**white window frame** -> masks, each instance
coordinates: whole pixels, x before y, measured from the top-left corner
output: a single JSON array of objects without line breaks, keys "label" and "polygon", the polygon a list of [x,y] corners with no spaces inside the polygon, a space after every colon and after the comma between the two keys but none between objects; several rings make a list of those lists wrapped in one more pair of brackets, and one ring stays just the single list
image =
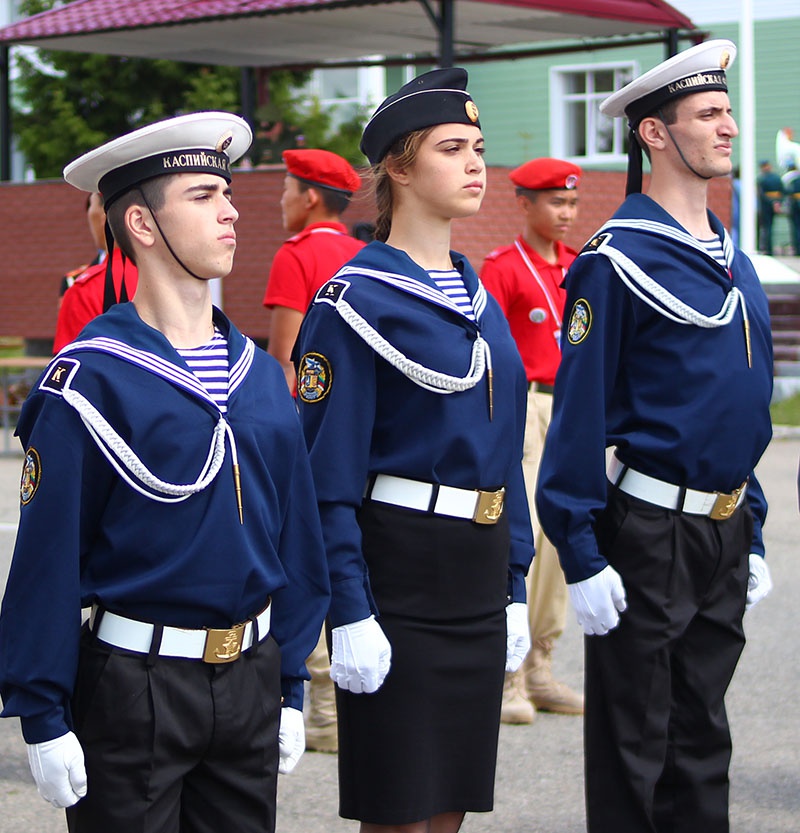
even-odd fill
[{"label": "white window frame", "polygon": [[[624,164],[628,158],[621,146],[628,126],[624,119],[615,119],[615,133],[614,142],[620,148],[619,152],[605,153],[597,152],[594,146],[596,135],[595,119],[598,113],[597,106],[587,107],[587,137],[589,141],[586,155],[578,156],[566,153],[567,119],[568,108],[567,104],[578,101],[597,104],[609,95],[608,91],[594,92],[589,82],[593,72],[622,70],[629,71],[631,78],[638,76],[638,64],[634,61],[607,62],[552,66],[549,73],[550,103],[550,145],[552,155],[586,165]],[[586,91],[578,94],[566,92],[566,76],[576,74],[583,74],[587,76]]]},{"label": "white window frame", "polygon": [[323,98],[321,94],[322,86],[322,73],[327,71],[323,69],[317,69],[313,71],[307,88],[309,93],[317,97],[323,109],[354,103],[370,110],[377,106],[385,96],[385,72],[381,66],[366,66],[356,68],[356,88],[351,96],[336,98]]}]

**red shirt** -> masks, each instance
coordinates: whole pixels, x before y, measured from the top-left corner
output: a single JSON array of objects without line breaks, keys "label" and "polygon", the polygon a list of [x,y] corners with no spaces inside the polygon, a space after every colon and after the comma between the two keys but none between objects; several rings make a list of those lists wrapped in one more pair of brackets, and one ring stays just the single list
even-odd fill
[{"label": "red shirt", "polygon": [[283,306],[305,313],[316,291],[366,244],[347,234],[347,227],[341,223],[320,222],[312,224],[283,243],[274,256],[263,301],[264,307]]},{"label": "red shirt", "polygon": [[[106,269],[106,262],[90,267],[75,279],[74,283],[64,293],[58,315],[53,348],[55,354],[75,338],[88,322],[103,312],[103,304]],[[132,300],[138,281],[138,273],[134,264],[127,258],[123,264],[121,249],[115,247],[113,252],[112,273],[117,296],[119,296],[123,273],[128,297]]]},{"label": "red shirt", "polygon": [[506,317],[524,364],[528,380],[552,386],[561,358],[559,342],[566,292],[562,285],[566,271],[578,253],[556,240],[557,263],[551,264],[546,261],[518,236],[514,244],[496,249],[488,255],[484,262],[480,277],[486,288],[499,303]]}]

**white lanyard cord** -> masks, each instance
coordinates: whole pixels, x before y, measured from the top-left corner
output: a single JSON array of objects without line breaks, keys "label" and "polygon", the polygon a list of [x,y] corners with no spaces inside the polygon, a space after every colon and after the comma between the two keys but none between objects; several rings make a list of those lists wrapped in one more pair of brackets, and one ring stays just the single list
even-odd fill
[{"label": "white lanyard cord", "polygon": [[473,344],[469,371],[465,377],[457,377],[429,369],[407,357],[385,339],[342,298],[335,303],[335,308],[343,319],[373,350],[417,385],[438,394],[447,394],[464,391],[472,388],[482,379],[487,368],[491,369],[491,357],[489,345],[479,334]]},{"label": "white lanyard cord", "polygon": [[[233,461],[237,462],[235,442],[232,430],[222,415],[215,427],[207,458],[196,481],[190,484],[173,484],[162,480],[150,471],[130,447],[88,400],[75,390],[66,386],[62,392],[63,397],[78,413],[98,447],[121,477],[136,491],[153,500],[166,503],[179,502],[205,489],[216,477],[223,463],[226,451],[226,436],[230,439]],[[148,492],[140,483],[152,490]],[[138,484],[130,475],[138,479]]]},{"label": "white lanyard cord", "polygon": [[[634,262],[620,251],[608,245],[603,245],[592,254],[605,254],[609,259],[616,272],[630,290],[651,307],[665,317],[680,324],[696,326],[709,329],[724,326],[730,323],[736,313],[737,307],[741,304],[743,320],[748,323],[745,299],[738,287],[733,287],[726,297],[718,313],[712,316],[707,316],[690,307],[651,278]],[[656,303],[653,298],[660,302],[663,306]]]}]

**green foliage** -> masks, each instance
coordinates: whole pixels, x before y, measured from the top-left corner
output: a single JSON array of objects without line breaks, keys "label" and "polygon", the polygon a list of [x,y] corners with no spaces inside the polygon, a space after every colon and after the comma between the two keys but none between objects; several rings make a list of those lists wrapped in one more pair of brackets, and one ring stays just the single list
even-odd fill
[{"label": "green foliage", "polygon": [[[105,141],[142,126],[173,115],[200,110],[241,111],[241,69],[234,67],[203,66],[169,61],[66,52],[15,50],[17,71],[14,87],[13,131],[18,144],[38,178],[59,178],[66,163]],[[281,70],[268,73],[267,88],[268,103],[256,111],[256,140],[249,156],[253,162],[280,162],[280,150],[301,145],[328,148],[359,164],[364,162],[357,147],[365,114],[333,130],[331,112],[323,112],[317,102],[309,102],[301,87],[308,81],[308,74]],[[51,9],[57,0],[20,0],[20,13],[30,15]]]},{"label": "green foliage", "polygon": [[772,404],[770,410],[773,424],[777,425],[792,426],[796,426],[800,425],[800,393],[779,401]]}]

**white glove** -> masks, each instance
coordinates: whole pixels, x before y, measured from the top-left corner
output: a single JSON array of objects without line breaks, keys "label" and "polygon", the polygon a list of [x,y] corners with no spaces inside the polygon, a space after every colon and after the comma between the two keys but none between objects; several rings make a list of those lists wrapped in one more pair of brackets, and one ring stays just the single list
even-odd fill
[{"label": "white glove", "polygon": [[772,590],[773,584],[768,567],[763,557],[757,554],[751,553],[749,556],[749,574],[745,610],[748,610],[760,601]]},{"label": "white glove", "polygon": [[518,670],[530,649],[531,645],[527,603],[509,603],[506,607],[507,641],[507,647],[505,671],[513,673]]},{"label": "white glove", "polygon": [[341,688],[356,693],[373,693],[381,686],[389,670],[391,662],[391,645],[372,614],[366,619],[333,628],[332,633],[332,651],[330,675],[333,681]]},{"label": "white glove", "polygon": [[578,624],[582,627],[586,635],[604,635],[619,624],[619,612],[624,612],[627,607],[625,588],[621,576],[608,564],[603,570],[587,579],[568,585],[571,602],[577,615]]},{"label": "white glove", "polygon": [[55,807],[64,808],[71,806],[78,802],[87,793],[87,779],[82,748],[74,732],[69,732],[61,737],[40,743],[28,744],[27,749],[29,765],[40,795]]},{"label": "white glove", "polygon": [[279,749],[279,773],[284,774],[290,774],[297,764],[305,749],[305,738],[303,712],[292,707],[283,707],[281,711],[280,724],[278,737]]}]

